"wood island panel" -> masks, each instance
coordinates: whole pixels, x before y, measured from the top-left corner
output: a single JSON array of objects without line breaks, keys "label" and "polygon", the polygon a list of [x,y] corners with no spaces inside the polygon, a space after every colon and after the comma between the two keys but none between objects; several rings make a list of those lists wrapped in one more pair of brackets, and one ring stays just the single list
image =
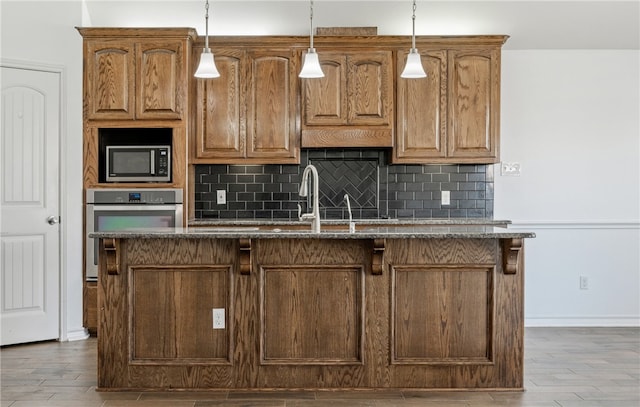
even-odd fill
[{"label": "wood island panel", "polygon": [[219,329],[212,329],[213,308],[232,309],[230,300],[233,291],[230,285],[231,267],[223,265],[217,266],[167,266],[152,265],[148,266],[131,266],[129,270],[129,294],[130,308],[129,317],[131,338],[130,359],[135,364],[154,363],[231,363],[229,330]]},{"label": "wood island panel", "polygon": [[362,323],[364,311],[363,300],[363,270],[361,266],[303,265],[305,266],[261,266],[260,286],[261,332],[261,363],[266,364],[362,364]]},{"label": "wood island panel", "polygon": [[[523,247],[518,250],[516,273],[505,273],[503,254],[509,239],[438,239],[418,238],[378,239],[252,238],[250,246],[234,238],[170,238],[118,239],[119,274],[109,275],[102,255],[98,291],[100,329],[98,390],[227,389],[378,389],[382,388],[451,389],[523,389]],[[224,330],[212,330],[211,308],[226,308],[226,325]],[[250,260],[245,273],[240,273],[240,253]],[[384,248],[379,272],[374,269],[374,257]]]},{"label": "wood island panel", "polygon": [[393,326],[392,347],[392,363],[420,364],[483,363],[491,363],[493,354],[491,345],[493,334],[493,267],[441,266],[425,266],[416,265],[393,267],[392,276]]}]

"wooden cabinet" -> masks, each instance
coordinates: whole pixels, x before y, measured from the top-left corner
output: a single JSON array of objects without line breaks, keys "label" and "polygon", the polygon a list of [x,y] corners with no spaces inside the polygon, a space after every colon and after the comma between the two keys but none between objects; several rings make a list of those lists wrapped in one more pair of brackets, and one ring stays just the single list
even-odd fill
[{"label": "wooden cabinet", "polygon": [[215,61],[221,76],[215,79],[197,80],[196,89],[196,121],[192,157],[193,163],[299,163],[299,131],[297,95],[298,91],[297,64],[294,52],[290,50],[258,49],[241,50],[235,49],[214,49]]},{"label": "wooden cabinet", "polygon": [[[397,78],[397,108],[396,139],[393,158],[395,162],[423,162],[427,160],[446,158],[447,110],[447,54],[446,50],[421,52],[421,58],[424,69],[428,73],[426,78],[414,79]],[[402,72],[405,64],[407,52],[398,58],[397,72]]]},{"label": "wooden cabinet", "polygon": [[84,86],[85,92],[84,98],[87,119],[134,119],[135,59],[134,44],[130,41],[92,41],[86,43],[84,72],[85,82]]},{"label": "wooden cabinet", "polygon": [[[423,65],[428,74],[427,79],[407,79],[397,78],[397,106],[396,137],[393,158],[393,163],[493,163],[499,161],[500,48],[484,49],[454,49],[422,52]],[[397,72],[401,72],[406,59],[406,52],[397,58]]]},{"label": "wooden cabinet", "polygon": [[486,50],[450,50],[448,54],[448,145],[447,150],[448,156],[459,160],[479,162],[498,162],[500,79],[500,54],[498,49],[488,49]]},{"label": "wooden cabinet", "polygon": [[180,119],[185,111],[187,92],[185,48],[183,41],[179,40],[158,41],[154,40],[119,40],[91,40],[86,43],[85,88],[85,101],[87,108],[87,118],[91,120]]},{"label": "wooden cabinet", "polygon": [[[197,35],[195,29],[183,28],[77,28],[83,39],[83,189],[92,188],[182,188],[185,192],[185,206],[189,199],[187,183],[187,148],[186,137],[191,119],[189,113],[190,56],[192,44]],[[106,183],[100,169],[100,133],[102,129],[141,129],[141,133],[150,128],[156,129],[161,128],[170,130],[172,149],[172,181],[165,183]],[[96,282],[83,282],[83,323],[92,333],[96,332],[99,314],[96,299],[97,294]],[[122,140],[128,138],[127,134],[122,136]],[[154,142],[149,135],[150,145]]]},{"label": "wooden cabinet", "polygon": [[392,146],[393,110],[393,77],[392,52],[385,50],[374,51],[320,52],[319,57],[325,78],[303,79],[301,100],[303,113],[302,147],[388,147]]},{"label": "wooden cabinet", "polygon": [[[98,345],[98,390],[149,389],[198,390],[225,389],[281,390],[288,389],[448,389],[521,390],[523,386],[523,326],[524,249],[522,239],[460,238],[327,239],[323,238],[239,238],[201,234],[198,238],[117,238],[116,251],[109,252],[119,272],[109,274],[106,269],[107,260],[101,260],[97,297],[101,312]],[[223,309],[226,323],[222,329],[212,329],[212,309]],[[101,259],[108,254],[102,246]]]}]

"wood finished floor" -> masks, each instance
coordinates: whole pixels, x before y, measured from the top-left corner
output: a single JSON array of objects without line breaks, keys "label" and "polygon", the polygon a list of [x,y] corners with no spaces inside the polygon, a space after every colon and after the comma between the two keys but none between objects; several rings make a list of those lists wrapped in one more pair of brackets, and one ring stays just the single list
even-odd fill
[{"label": "wood finished floor", "polygon": [[525,338],[525,392],[435,392],[413,391],[349,392],[283,392],[261,393],[216,391],[212,392],[96,392],[96,339],[65,343],[52,342],[4,347],[0,350],[2,407],[211,407],[218,406],[241,407],[357,407],[430,406],[434,407],[543,406],[581,407],[602,406],[619,407],[640,406],[640,328],[527,328]]}]

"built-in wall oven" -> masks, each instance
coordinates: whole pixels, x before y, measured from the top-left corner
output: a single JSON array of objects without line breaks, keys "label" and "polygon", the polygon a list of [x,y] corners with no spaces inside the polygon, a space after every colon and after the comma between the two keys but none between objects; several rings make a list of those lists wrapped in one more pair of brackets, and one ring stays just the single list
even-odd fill
[{"label": "built-in wall oven", "polygon": [[97,281],[98,275],[98,239],[89,238],[88,234],[93,232],[148,228],[183,227],[183,189],[153,188],[144,189],[90,189],[86,191],[86,275],[86,281]]}]

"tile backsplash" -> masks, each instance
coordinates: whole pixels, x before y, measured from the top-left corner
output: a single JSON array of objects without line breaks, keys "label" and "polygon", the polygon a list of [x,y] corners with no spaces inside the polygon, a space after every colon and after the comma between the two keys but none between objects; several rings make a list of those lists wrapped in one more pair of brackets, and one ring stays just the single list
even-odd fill
[{"label": "tile backsplash", "polygon": [[[310,163],[317,167],[320,179],[320,210],[322,219],[343,219],[348,217],[344,195],[348,193],[354,218],[493,218],[493,165],[389,165],[388,150],[322,149],[302,150],[301,165],[196,165],[195,218],[246,219],[298,219],[298,203],[305,212],[309,201],[298,196],[303,169]],[[227,203],[219,206],[216,202],[216,190],[226,190]],[[441,191],[450,191],[450,205],[441,205]]]}]

